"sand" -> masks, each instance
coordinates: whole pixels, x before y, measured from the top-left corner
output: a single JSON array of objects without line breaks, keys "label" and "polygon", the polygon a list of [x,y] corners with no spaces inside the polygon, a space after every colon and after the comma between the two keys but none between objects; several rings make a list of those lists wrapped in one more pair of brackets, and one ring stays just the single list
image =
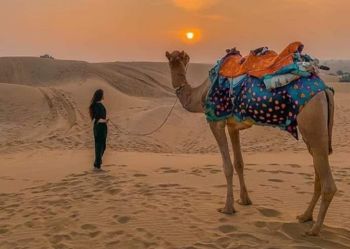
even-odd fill
[{"label": "sand", "polygon": [[[299,224],[294,217],[304,211],[313,191],[313,172],[312,161],[303,142],[295,140],[286,132],[266,127],[256,127],[242,132],[242,144],[246,166],[246,182],[254,205],[246,207],[236,204],[237,213],[231,216],[218,213],[216,209],[223,206],[225,194],[225,179],[221,169],[221,158],[203,115],[187,113],[178,103],[164,128],[150,136],[133,135],[147,132],[159,126],[175,100],[170,82],[168,65],[164,63],[94,63],[18,57],[14,58],[0,58],[0,154],[1,158],[0,189],[0,248],[197,248],[350,248],[350,215],[348,211],[350,203],[350,167],[348,142],[350,138],[350,85],[329,82],[335,89],[336,110],[334,132],[334,154],[330,159],[335,179],[339,190],[329,210],[321,236],[314,238],[303,235],[313,224]],[[97,88],[103,88],[105,92],[105,104],[113,124],[109,125],[108,147],[104,160],[103,172],[92,171],[93,149],[91,129],[87,109],[92,93]],[[189,80],[198,86],[205,78],[210,65],[192,64],[189,68]],[[239,197],[238,180],[235,176],[234,181],[235,198]],[[333,78],[326,76],[327,81]]]}]

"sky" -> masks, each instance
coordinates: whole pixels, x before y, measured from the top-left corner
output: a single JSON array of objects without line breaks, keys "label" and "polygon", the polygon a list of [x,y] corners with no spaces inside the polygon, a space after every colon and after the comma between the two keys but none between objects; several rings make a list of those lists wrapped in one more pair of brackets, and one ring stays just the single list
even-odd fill
[{"label": "sky", "polygon": [[[350,0],[0,0],[0,56],[36,56],[48,53],[56,58],[65,59],[84,60],[93,62],[106,61],[165,61],[164,51],[185,50],[194,62],[213,63],[225,54],[225,48],[237,47],[244,54],[257,47],[266,46],[278,52],[291,42],[300,41],[305,44],[305,52],[321,59],[350,59]],[[190,41],[186,39],[186,32],[194,32],[194,39]]]}]

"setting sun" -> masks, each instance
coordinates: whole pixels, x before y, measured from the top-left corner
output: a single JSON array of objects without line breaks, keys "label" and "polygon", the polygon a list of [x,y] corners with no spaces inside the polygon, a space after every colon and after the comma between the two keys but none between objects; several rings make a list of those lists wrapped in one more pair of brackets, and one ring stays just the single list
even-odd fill
[{"label": "setting sun", "polygon": [[179,36],[184,43],[189,44],[195,44],[199,42],[201,40],[202,34],[201,30],[197,28],[187,28],[189,29],[180,30],[179,32]]},{"label": "setting sun", "polygon": [[194,37],[194,33],[192,32],[188,32],[186,33],[186,37],[188,40],[192,40]]}]

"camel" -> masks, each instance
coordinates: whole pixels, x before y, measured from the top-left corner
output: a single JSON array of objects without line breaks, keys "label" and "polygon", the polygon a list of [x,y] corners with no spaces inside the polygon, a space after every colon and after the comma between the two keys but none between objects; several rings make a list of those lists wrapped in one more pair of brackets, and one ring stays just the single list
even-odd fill
[{"label": "camel", "polygon": [[[308,235],[317,236],[320,232],[322,226],[329,206],[337,190],[332,174],[328,158],[332,151],[331,143],[334,111],[334,101],[333,92],[328,89],[317,94],[311,99],[297,116],[298,127],[309,152],[313,158],[315,173],[314,191],[312,199],[304,213],[296,217],[301,223],[313,220],[313,212],[316,204],[321,196],[321,203],[318,216],[310,231],[307,232]],[[211,130],[217,142],[222,157],[223,167],[227,185],[227,193],[225,206],[217,211],[226,214],[231,214],[235,213],[233,191],[233,164],[238,175],[240,187],[240,198],[237,202],[242,205],[251,205],[252,203],[248,193],[244,177],[244,165],[240,143],[240,130],[250,128],[253,124],[242,122],[240,123],[230,118],[225,120],[216,122],[208,122]],[[173,53],[166,52],[166,56],[169,62],[172,84],[176,92],[176,94],[183,108],[190,112],[197,113],[203,113],[205,99],[210,86],[209,79],[205,80],[200,86],[193,88],[188,82],[186,78],[186,71],[190,58],[185,52],[174,51]],[[234,158],[232,163],[230,155],[228,142],[225,130],[226,126],[232,145]]]}]

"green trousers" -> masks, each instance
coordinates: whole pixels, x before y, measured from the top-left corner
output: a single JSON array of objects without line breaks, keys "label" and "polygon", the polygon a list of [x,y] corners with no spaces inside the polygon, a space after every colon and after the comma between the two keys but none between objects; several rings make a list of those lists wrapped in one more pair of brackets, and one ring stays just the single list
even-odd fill
[{"label": "green trousers", "polygon": [[102,163],[102,159],[104,152],[106,148],[107,130],[107,124],[105,123],[95,123],[93,128],[95,144],[95,158],[94,167],[99,168],[100,168]]}]

